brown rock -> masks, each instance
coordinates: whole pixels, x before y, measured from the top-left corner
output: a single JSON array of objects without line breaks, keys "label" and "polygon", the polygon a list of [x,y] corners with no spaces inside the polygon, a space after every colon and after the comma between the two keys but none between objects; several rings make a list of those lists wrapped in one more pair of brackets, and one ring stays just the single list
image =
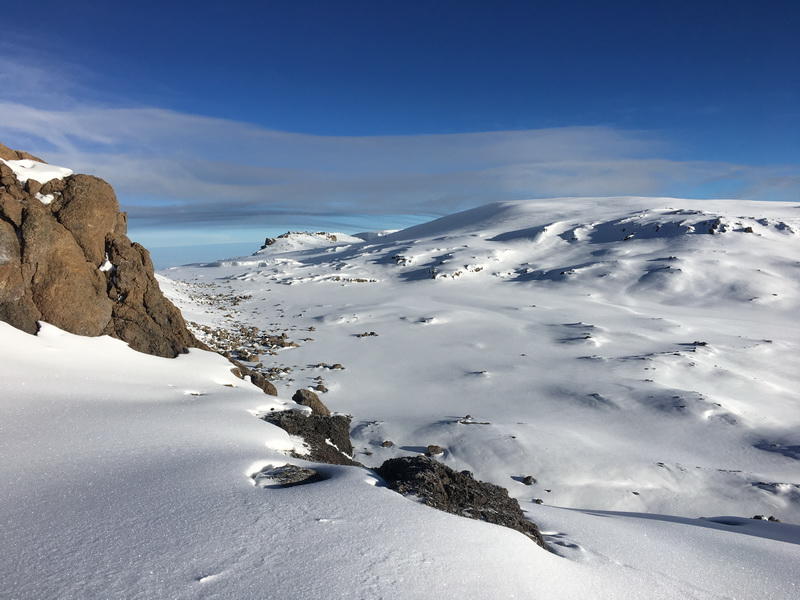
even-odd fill
[{"label": "brown rock", "polygon": [[69,230],[83,250],[88,260],[98,266],[104,262],[105,254],[106,237],[115,231],[119,206],[113,190],[109,184],[98,178],[87,175],[74,175],[67,178],[57,218]]},{"label": "brown rock", "polygon": [[14,196],[7,191],[0,188],[0,218],[5,217],[6,220],[11,222],[16,228],[21,224],[22,212],[22,204],[19,199]]},{"label": "brown rock", "polygon": [[255,371],[250,371],[250,380],[253,384],[262,389],[263,392],[268,395],[277,396],[278,394],[276,387],[265,377],[261,374]]},{"label": "brown rock", "polygon": [[[37,320],[42,320],[75,334],[92,336],[108,334],[128,342],[136,350],[171,358],[191,347],[205,348],[188,330],[179,311],[165,298],[159,289],[147,250],[125,237],[126,217],[120,212],[113,190],[105,181],[86,175],[74,175],[61,180],[53,180],[41,186],[35,182],[22,185],[7,165],[0,163],[0,319],[32,334],[38,330]],[[0,145],[0,156],[6,160],[40,159]],[[56,201],[46,206],[34,197],[37,192],[45,194],[57,194]],[[107,254],[113,265],[111,270],[102,273],[98,268],[105,260]]]},{"label": "brown rock", "polygon": [[2,144],[0,144],[0,158],[6,160],[22,160],[27,159],[45,163],[45,161],[27,152],[15,150],[13,150]]},{"label": "brown rock", "polygon": [[48,194],[60,194],[64,189],[66,185],[64,179],[54,179],[43,184],[40,193],[47,195]]},{"label": "brown rock", "polygon": [[[86,261],[83,251],[69,231],[54,219],[48,207],[34,200],[26,203],[19,232],[21,238],[22,272],[23,280],[31,292],[33,301],[41,314],[41,319],[69,332],[80,335],[96,336],[102,334],[112,315],[112,304],[106,293],[106,279],[96,266]],[[21,328],[29,331],[30,326]]]},{"label": "brown rock", "polygon": [[34,179],[28,179],[25,184],[25,188],[28,193],[32,195],[36,195],[42,188],[42,184]]},{"label": "brown rock", "polygon": [[298,389],[292,397],[292,400],[299,404],[310,407],[313,414],[324,416],[330,416],[331,414],[329,410],[313,391],[306,389]]},{"label": "brown rock", "polygon": [[444,449],[440,446],[436,445],[428,445],[426,449],[426,456],[432,457],[433,456],[440,455],[444,453]]},{"label": "brown rock", "polygon": [[114,268],[109,274],[108,296],[113,302],[112,319],[106,328],[105,333],[126,341],[133,348],[139,351],[160,356],[173,357],[191,347],[207,348],[188,331],[181,313],[163,295],[155,278],[151,259],[146,249],[137,243],[131,243],[126,236],[111,235],[107,239],[106,249],[110,261]]}]

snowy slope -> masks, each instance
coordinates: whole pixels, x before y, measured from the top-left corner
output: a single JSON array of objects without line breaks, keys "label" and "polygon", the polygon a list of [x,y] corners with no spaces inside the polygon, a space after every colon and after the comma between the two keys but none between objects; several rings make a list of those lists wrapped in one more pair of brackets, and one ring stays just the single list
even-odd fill
[{"label": "snowy slope", "polygon": [[[115,339],[75,337],[46,324],[34,337],[0,323],[0,562],[0,598],[476,598],[797,598],[800,557],[798,518],[798,287],[798,207],[782,204],[639,199],[572,200],[495,204],[367,241],[356,238],[165,271],[158,282],[189,319],[207,326],[283,331],[300,346],[260,350],[265,368],[287,366],[277,399],[234,377],[222,356],[197,350],[171,360],[140,354]],[[298,441],[256,417],[320,376],[330,391],[321,397],[332,410],[353,414],[355,457],[370,466],[436,442],[446,448],[442,461],[508,488],[555,549],[549,554],[515,531],[435,511],[385,489],[368,470],[316,464],[327,480],[287,489],[261,489],[250,476],[266,464],[284,464]],[[753,514],[775,515],[789,524],[751,520]],[[519,481],[527,474],[538,478],[532,487]]]},{"label": "snowy slope", "polygon": [[266,464],[282,464],[294,442],[283,432],[254,417],[259,411],[285,406],[231,375],[228,364],[218,355],[196,350],[172,360],[137,353],[116,339],[76,337],[44,324],[38,337],[31,336],[0,322],[0,478],[0,521],[4,524],[0,556],[0,596],[13,599],[178,598],[342,598],[526,598],[794,598],[797,592],[794,570],[800,557],[800,528],[791,525],[736,519],[707,520],[663,518],[656,515],[595,514],[533,505],[527,507],[561,555],[549,553],[515,531],[429,509],[377,485],[375,477],[361,468],[314,465],[329,478],[317,483],[285,489],[263,489],[254,485],[250,475]]},{"label": "snowy slope", "polygon": [[[265,366],[287,366],[285,393],[322,377],[330,391],[323,399],[334,408],[355,415],[353,435],[364,463],[376,465],[389,456],[412,453],[432,442],[446,447],[445,463],[507,487],[525,506],[538,498],[548,505],[686,516],[765,514],[800,523],[800,424],[798,307],[800,299],[800,207],[779,203],[632,198],[499,202],[361,243],[221,261],[211,268],[187,267],[165,271],[183,295],[213,289],[250,296],[234,310],[198,311],[192,301],[176,299],[193,321],[228,326],[234,321],[288,333],[301,345],[264,358]],[[315,367],[322,362],[344,364],[344,371]],[[532,473],[539,483],[526,487],[519,480]],[[488,425],[458,423],[465,414]],[[379,446],[386,438],[396,443],[391,449]],[[373,330],[378,336],[355,337]]]},{"label": "snowy slope", "polygon": [[343,243],[361,243],[360,238],[337,232],[332,233],[324,232],[294,232],[290,231],[275,238],[267,238],[267,243],[255,253],[256,256],[269,255],[312,249],[326,248]]}]

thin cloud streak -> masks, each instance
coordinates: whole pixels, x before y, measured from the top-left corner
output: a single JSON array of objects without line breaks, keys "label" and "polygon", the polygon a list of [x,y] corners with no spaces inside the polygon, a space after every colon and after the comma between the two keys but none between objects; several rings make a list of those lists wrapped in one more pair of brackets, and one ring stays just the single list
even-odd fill
[{"label": "thin cloud streak", "polygon": [[30,99],[44,94],[45,69],[38,67],[23,78],[24,68],[0,58],[0,82],[18,75],[23,83],[17,98],[0,102],[0,141],[43,155],[48,161],[102,177],[113,183],[134,227],[149,229],[219,225],[230,227],[306,222],[310,227],[350,216],[421,215],[435,216],[495,200],[574,196],[655,195],[666,196],[723,194],[729,197],[793,200],[800,196],[800,168],[796,165],[766,167],[669,159],[670,147],[652,133],[599,126],[456,134],[360,137],[331,137],[275,131],[239,121],[187,114],[158,108],[111,108],[70,101],[54,110]]}]

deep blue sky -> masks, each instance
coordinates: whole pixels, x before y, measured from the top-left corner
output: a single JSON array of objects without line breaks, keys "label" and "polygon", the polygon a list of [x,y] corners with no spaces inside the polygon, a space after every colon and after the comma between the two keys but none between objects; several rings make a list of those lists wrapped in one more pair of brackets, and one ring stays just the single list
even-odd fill
[{"label": "deep blue sky", "polygon": [[[636,128],[675,130],[700,143],[695,152],[718,149],[722,159],[765,161],[798,159],[798,143],[786,137],[800,125],[800,1],[787,1],[585,2],[364,1],[202,2],[36,2],[36,21],[41,41],[55,50],[66,40],[71,60],[90,67],[99,83],[111,86],[109,91],[144,104],[248,121],[273,129],[331,135],[361,135],[458,132],[605,124]],[[9,3],[3,10],[6,23],[30,21],[31,9],[26,3]],[[716,138],[712,143],[702,139],[712,132]]]},{"label": "deep blue sky", "polygon": [[[251,124],[264,129],[329,136],[375,136],[455,133],[599,126],[617,131],[646,132],[664,144],[660,150],[643,153],[649,158],[757,166],[798,165],[800,154],[800,1],[589,2],[355,1],[217,2],[71,2],[6,3],[2,11],[5,26],[14,25],[2,51],[25,58],[24,46],[35,46],[36,65],[62,63],[73,85],[67,101],[57,97],[49,107],[47,94],[11,99],[44,109],[88,106],[112,108],[151,107]],[[707,182],[686,190],[702,196]],[[84,139],[82,151],[98,150]]]}]

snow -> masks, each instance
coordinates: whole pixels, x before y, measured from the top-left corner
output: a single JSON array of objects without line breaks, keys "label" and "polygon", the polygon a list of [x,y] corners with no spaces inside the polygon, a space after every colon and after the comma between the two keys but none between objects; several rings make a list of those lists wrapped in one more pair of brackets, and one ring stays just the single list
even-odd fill
[{"label": "snow", "polygon": [[393,598],[448,597],[471,598],[629,598],[732,597],[791,598],[796,592],[791,576],[800,556],[800,537],[797,526],[748,520],[732,525],[692,519],[662,518],[656,515],[597,514],[540,506],[526,507],[562,556],[543,551],[517,532],[423,507],[375,484],[375,477],[361,468],[313,465],[327,480],[283,490],[255,487],[252,475],[267,464],[283,465],[287,457],[273,448],[287,447],[287,434],[255,418],[251,413],[285,405],[233,377],[223,357],[198,350],[172,360],[137,353],[115,339],[77,337],[45,324],[36,338],[0,323],[2,405],[0,518],[5,525],[0,570],[6,596],[16,598],[170,597]]},{"label": "snow", "polygon": [[[72,174],[74,172],[67,168],[52,165],[28,159],[16,160],[8,160],[0,159],[0,162],[4,163],[11,168],[18,180],[23,183],[31,179],[43,184],[54,179],[61,179]],[[45,204],[50,203],[42,200]]]},{"label": "snow", "polygon": [[104,262],[98,267],[101,272],[107,272],[112,270],[116,267],[111,263],[107,253],[106,252]]},{"label": "snow", "polygon": [[43,194],[36,192],[35,197],[45,205],[49,205],[55,198],[53,194]]},{"label": "snow", "polygon": [[[301,345],[261,357],[266,366],[290,366],[275,398],[234,377],[222,356],[197,350],[170,360],[137,353],[116,339],[75,337],[46,324],[35,338],[0,322],[0,522],[4,523],[0,576],[8,597],[331,598],[797,598],[799,557],[800,485],[797,466],[798,430],[800,207],[791,204],[667,199],[613,198],[498,203],[368,240],[289,239],[256,255],[167,270],[157,280],[190,320],[213,326],[251,325],[287,335]],[[508,488],[556,551],[548,553],[514,531],[430,509],[386,489],[369,470],[317,464],[286,456],[289,450],[302,451],[302,442],[257,418],[262,412],[294,405],[284,398],[322,376],[330,391],[321,397],[332,411],[352,414],[355,458],[373,467],[393,456],[417,454],[433,443],[446,449],[438,460]],[[288,462],[320,471],[324,481],[282,489],[258,486],[253,474]],[[783,523],[749,519],[756,514],[777,516]],[[235,306],[207,299],[240,296]],[[342,371],[317,367],[320,362],[344,364]],[[525,474],[537,477],[534,485],[520,483]]]}]

